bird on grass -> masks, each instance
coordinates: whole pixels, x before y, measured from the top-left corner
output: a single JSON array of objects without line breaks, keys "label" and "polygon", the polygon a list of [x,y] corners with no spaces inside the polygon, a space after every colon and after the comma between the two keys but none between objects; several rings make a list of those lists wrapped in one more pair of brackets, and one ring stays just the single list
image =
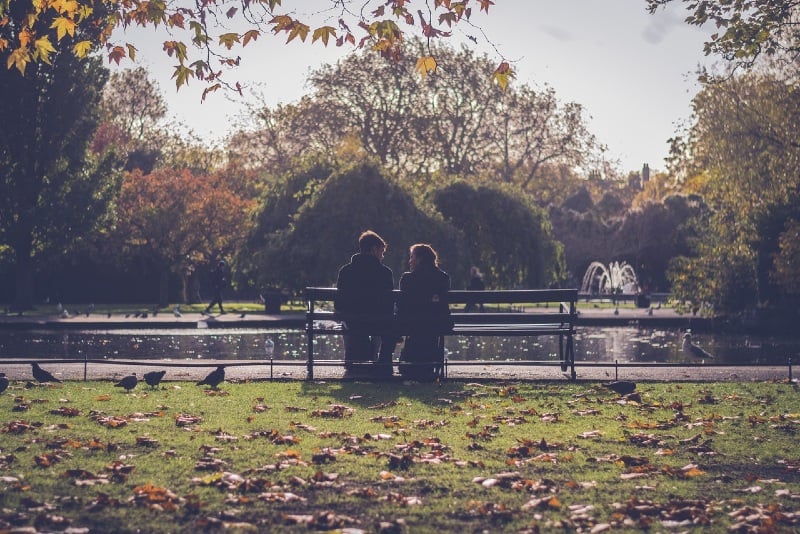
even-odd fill
[{"label": "bird on grass", "polygon": [[159,385],[164,376],[166,372],[164,369],[160,371],[152,371],[144,374],[143,376],[146,383],[153,388]]},{"label": "bird on grass", "polygon": [[636,383],[631,381],[612,381],[614,382],[605,383],[601,384],[605,387],[615,392],[620,395],[627,395],[633,392],[636,388]]},{"label": "bird on grass", "polygon": [[5,373],[0,373],[0,393],[4,392],[7,389],[9,385],[9,380],[6,376]]},{"label": "bird on grass", "polygon": [[61,381],[53,376],[51,373],[41,368],[37,362],[34,362],[31,364],[32,368],[32,372],[34,379],[41,383],[53,382],[60,383]]},{"label": "bird on grass", "polygon": [[202,380],[197,383],[197,385],[207,385],[212,388],[216,389],[219,384],[224,381],[225,377],[225,373],[224,366],[218,366],[215,370],[210,373]]},{"label": "bird on grass", "polygon": [[138,382],[137,375],[134,373],[125,377],[115,384],[116,387],[122,387],[128,392],[135,388]]},{"label": "bird on grass", "polygon": [[714,359],[714,356],[695,344],[691,340],[691,332],[686,332],[683,337],[682,350],[687,355],[697,358],[704,359]]}]

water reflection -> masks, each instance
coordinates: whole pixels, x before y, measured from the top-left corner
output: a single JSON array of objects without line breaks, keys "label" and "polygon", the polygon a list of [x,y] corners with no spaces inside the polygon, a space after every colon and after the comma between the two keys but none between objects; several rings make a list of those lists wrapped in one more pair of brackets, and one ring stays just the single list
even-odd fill
[{"label": "water reflection", "polygon": [[[276,359],[304,360],[306,356],[306,340],[303,331],[246,329],[206,330],[137,330],[56,332],[50,331],[0,331],[0,359],[28,358],[45,359],[104,359],[178,360],[223,359],[262,360],[266,358],[265,346],[270,339],[272,356]],[[576,360],[594,362],[635,362],[686,363],[693,360],[681,352],[681,331],[677,329],[657,329],[626,326],[622,327],[581,327],[576,335],[575,344]],[[447,357],[453,360],[557,360],[558,340],[551,336],[539,337],[448,337],[446,343]],[[773,337],[752,337],[728,334],[695,334],[693,340],[716,357],[713,363],[783,364],[800,353],[800,339]],[[342,358],[343,348],[340,336],[318,336],[315,340],[315,357],[322,359]]]}]

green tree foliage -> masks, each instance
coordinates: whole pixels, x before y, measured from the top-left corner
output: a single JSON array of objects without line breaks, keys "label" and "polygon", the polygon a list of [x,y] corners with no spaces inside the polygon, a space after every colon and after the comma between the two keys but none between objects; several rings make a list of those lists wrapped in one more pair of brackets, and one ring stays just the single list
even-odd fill
[{"label": "green tree foliage", "polygon": [[709,209],[698,195],[671,195],[662,202],[650,202],[636,209],[627,212],[612,241],[614,259],[624,261],[634,267],[641,288],[647,287],[650,291],[664,291],[670,286],[667,277],[670,262],[673,257],[688,255],[691,251],[690,244],[696,237],[697,227],[689,223],[692,219],[706,217]]},{"label": "green tree foliage", "polygon": [[[716,29],[704,46],[705,53],[718,55],[736,67],[750,68],[762,57],[777,61],[784,74],[798,74],[796,66],[797,57],[800,52],[800,30],[798,24],[800,16],[800,3],[796,0],[676,0],[685,5],[690,12],[685,21],[692,25],[700,26],[712,24]],[[649,11],[654,14],[660,7],[677,1],[675,0],[647,0]]]},{"label": "green tree foliage", "polygon": [[[800,126],[800,95],[782,80],[766,75],[747,74],[705,87],[694,100],[695,122],[686,145],[689,149],[688,156],[698,177],[694,180],[699,186],[713,212],[697,242],[694,256],[676,261],[673,276],[674,289],[680,298],[688,301],[709,303],[716,311],[733,312],[757,305],[777,305],[776,299],[792,287],[791,280],[776,275],[773,259],[780,249],[780,237],[790,220],[797,217],[797,191],[800,186],[800,142],[796,139]],[[769,287],[772,280],[784,285],[776,291]]]},{"label": "green tree foliage", "polygon": [[446,220],[462,232],[468,261],[458,273],[465,286],[469,265],[476,265],[487,274],[487,283],[490,287],[507,289],[519,287],[532,288],[548,287],[564,279],[565,269],[562,245],[554,240],[546,213],[528,201],[526,196],[514,188],[476,187],[460,182],[436,192],[433,203]]},{"label": "green tree foliage", "polygon": [[99,105],[108,73],[99,59],[79,60],[70,54],[53,54],[47,63],[29,65],[24,78],[14,72],[0,70],[0,145],[0,241],[13,249],[15,257],[16,283],[15,308],[29,309],[34,301],[34,273],[37,265],[49,256],[65,253],[74,242],[86,236],[92,229],[105,222],[109,203],[118,189],[120,175],[116,173],[116,159],[111,152],[93,153],[88,148],[100,119]]},{"label": "green tree foliage", "polygon": [[778,239],[778,245],[779,249],[774,256],[775,271],[774,269],[774,281],[792,295],[800,295],[800,221],[796,219],[791,219],[786,222],[784,231],[779,234]]},{"label": "green tree foliage", "polygon": [[[257,257],[258,263],[253,269],[267,271],[269,279],[282,281],[290,290],[299,290],[308,285],[328,285],[335,282],[338,270],[357,249],[357,237],[365,229],[374,229],[388,241],[385,263],[395,272],[397,279],[406,267],[409,246],[418,242],[428,242],[438,250],[444,270],[459,265],[461,260],[458,234],[450,225],[421,211],[407,192],[383,175],[373,165],[361,164],[349,170],[334,174],[314,187],[313,193],[303,202],[281,228],[273,231],[265,241],[266,246]],[[264,215],[259,222],[265,226],[255,228],[255,233],[280,223]],[[267,202],[291,202],[290,197],[300,201],[303,197],[284,193]],[[251,247],[248,253],[257,253],[256,247]]]}]

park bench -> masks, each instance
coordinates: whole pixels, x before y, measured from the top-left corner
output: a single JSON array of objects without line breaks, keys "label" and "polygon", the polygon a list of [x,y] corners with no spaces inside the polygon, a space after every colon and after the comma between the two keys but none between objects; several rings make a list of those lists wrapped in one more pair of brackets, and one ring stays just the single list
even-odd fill
[{"label": "park bench", "polygon": [[[447,366],[452,365],[560,365],[562,372],[568,372],[572,380],[576,378],[574,354],[574,336],[577,319],[577,289],[545,289],[541,290],[491,290],[475,291],[455,290],[449,291],[448,298],[454,323],[453,329],[437,333],[442,336],[558,336],[558,361],[518,359],[496,360],[444,361],[442,376],[446,376]],[[343,317],[335,311],[333,305],[337,289],[326,287],[307,287],[305,291],[306,309],[307,379],[313,379],[315,365],[344,365],[344,360],[323,360],[314,358],[314,343],[316,335],[342,335],[348,333],[343,324]],[[426,325],[416,325],[409,321],[392,325],[397,335],[407,335]],[[483,304],[484,312],[464,312],[465,307],[469,304],[479,306]],[[385,322],[376,326],[375,335],[385,331]],[[399,290],[393,290],[395,303],[400,295]]]}]

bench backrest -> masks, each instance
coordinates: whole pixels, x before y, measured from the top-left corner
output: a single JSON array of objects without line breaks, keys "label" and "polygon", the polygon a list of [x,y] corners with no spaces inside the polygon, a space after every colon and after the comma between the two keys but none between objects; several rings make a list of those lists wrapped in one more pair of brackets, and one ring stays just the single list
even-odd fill
[{"label": "bench backrest", "polygon": [[[568,308],[565,312],[574,312],[578,297],[578,289],[524,289],[520,290],[451,290],[448,294],[448,300],[451,305],[480,304],[552,304],[566,303]],[[320,302],[333,302],[338,289],[329,287],[307,287],[305,291],[306,300],[309,305],[309,311],[313,310],[313,303]],[[395,302],[399,299],[400,290],[392,290]]]}]

